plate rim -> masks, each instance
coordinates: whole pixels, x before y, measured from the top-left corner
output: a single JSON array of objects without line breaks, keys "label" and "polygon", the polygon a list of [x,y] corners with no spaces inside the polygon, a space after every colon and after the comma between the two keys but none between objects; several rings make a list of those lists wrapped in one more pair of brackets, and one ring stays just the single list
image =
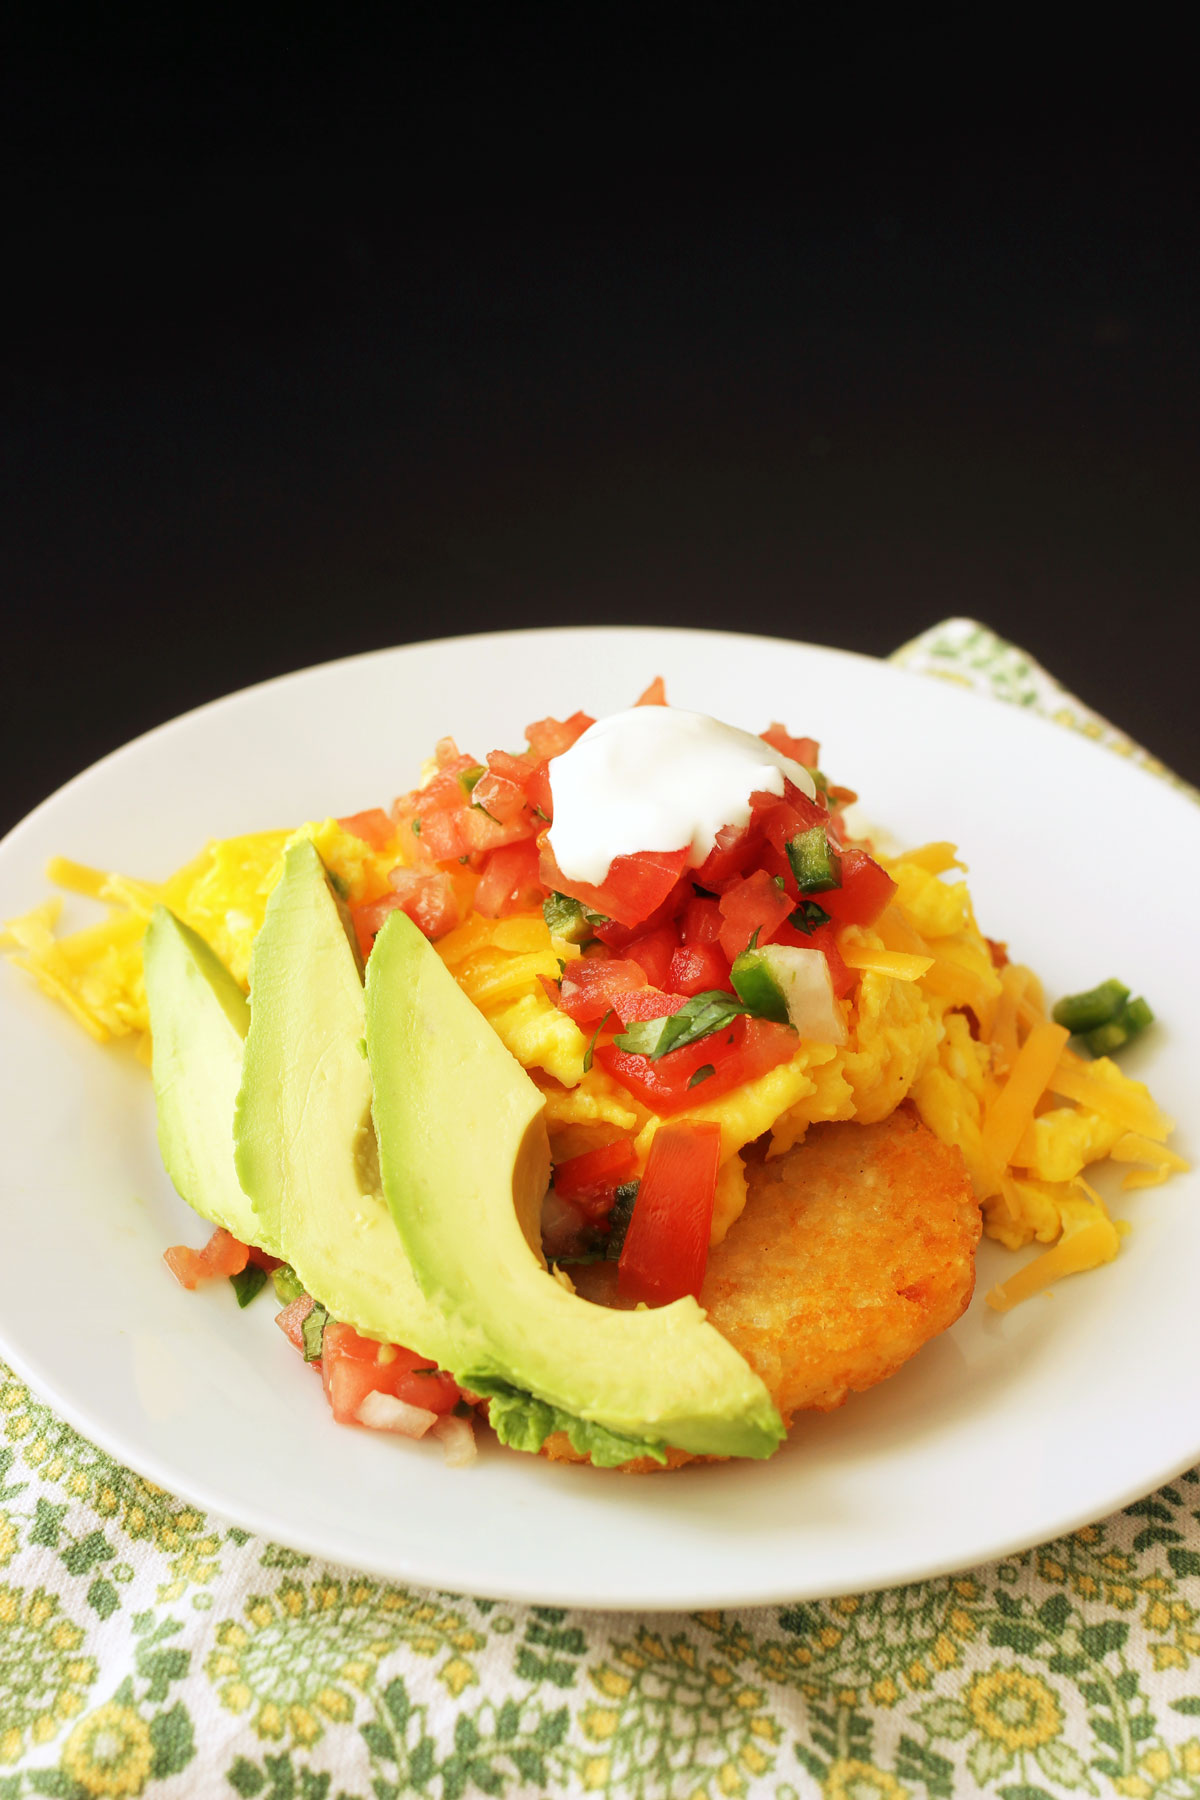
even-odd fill
[{"label": "plate rim", "polygon": [[[595,1614],[614,1612],[665,1615],[709,1610],[780,1606],[836,1598],[850,1594],[876,1594],[946,1578],[995,1563],[1066,1536],[1084,1526],[1101,1521],[1178,1478],[1196,1462],[1193,1456],[1169,1463],[1147,1488],[1139,1481],[1099,1515],[1089,1507],[1071,1513],[1047,1535],[1019,1533],[979,1561],[963,1562],[958,1558],[935,1559],[907,1573],[864,1583],[858,1580],[760,1589],[705,1588],[690,1599],[641,1596],[618,1589],[600,1600],[588,1591],[573,1594],[558,1587],[548,1599],[544,1590],[515,1581],[451,1586],[431,1582],[415,1561],[405,1568],[402,1557],[387,1561],[369,1555],[351,1564],[332,1554],[317,1537],[270,1520],[260,1507],[249,1506],[233,1515],[198,1482],[179,1481],[149,1457],[130,1458],[117,1448],[106,1432],[84,1424],[72,1403],[61,1401],[53,1389],[40,1388],[23,1361],[0,1340],[0,1351],[13,1369],[84,1438],[136,1474],[212,1516],[327,1565],[362,1572],[384,1580],[409,1583],[425,1590],[528,1606],[548,1604]],[[655,1479],[622,1476],[618,1470],[594,1471],[612,1479]],[[673,1472],[687,1478],[687,1468]]]}]

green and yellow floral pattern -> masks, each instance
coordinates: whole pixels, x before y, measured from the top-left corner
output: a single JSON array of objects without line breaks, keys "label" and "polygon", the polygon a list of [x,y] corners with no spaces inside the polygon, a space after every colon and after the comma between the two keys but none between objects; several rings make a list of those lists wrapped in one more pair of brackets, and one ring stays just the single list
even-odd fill
[{"label": "green and yellow floral pattern", "polygon": [[[240,1796],[276,1800],[609,1796],[627,1800],[954,1800],[955,1795],[1047,1800],[1073,1795],[1200,1800],[1200,1475],[1193,1471],[1111,1519],[987,1568],[891,1591],[776,1608],[652,1618],[579,1614],[418,1592],[325,1566],[212,1519],[121,1467],[81,1438],[0,1364],[0,1799],[151,1796],[155,1800]],[[903,650],[901,660],[1056,715],[1092,735],[1116,737],[1024,656],[969,620],[953,620]]]}]

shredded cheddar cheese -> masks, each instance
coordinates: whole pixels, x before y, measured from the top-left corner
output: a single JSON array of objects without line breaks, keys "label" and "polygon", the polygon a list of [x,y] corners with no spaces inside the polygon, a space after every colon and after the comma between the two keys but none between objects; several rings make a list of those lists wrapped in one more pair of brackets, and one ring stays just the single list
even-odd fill
[{"label": "shredded cheddar cheese", "polygon": [[982,1151],[999,1170],[1009,1164],[1026,1129],[1033,1119],[1035,1107],[1043,1095],[1069,1035],[1065,1028],[1046,1021],[1035,1027],[1018,1053],[1008,1077],[987,1109],[982,1130]]},{"label": "shredded cheddar cheese", "polygon": [[859,944],[843,947],[842,954],[847,967],[857,971],[870,971],[899,980],[914,981],[926,974],[933,962],[933,957],[890,950],[885,948],[875,949]]}]

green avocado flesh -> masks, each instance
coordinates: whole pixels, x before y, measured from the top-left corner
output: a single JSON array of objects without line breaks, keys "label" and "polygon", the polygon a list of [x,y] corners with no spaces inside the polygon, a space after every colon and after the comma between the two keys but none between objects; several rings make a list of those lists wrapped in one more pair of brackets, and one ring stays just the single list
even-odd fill
[{"label": "green avocado flesh", "polygon": [[698,1455],[767,1457],[779,1446],[784,1427],[764,1385],[689,1296],[659,1309],[628,1312],[600,1308],[570,1293],[546,1270],[532,1244],[550,1170],[542,1095],[455,982],[420,931],[399,911],[390,917],[376,941],[367,970],[366,1032],[383,1189],[400,1237],[428,1302],[444,1317],[450,1342],[438,1359],[467,1388],[502,1393],[509,1383],[547,1405],[627,1438],[670,1444]]},{"label": "green avocado flesh", "polygon": [[370,1073],[366,1059],[364,992],[358,961],[319,855],[309,840],[288,848],[282,877],[273,891],[254,950],[251,972],[251,1019],[234,1119],[235,1166],[246,1194],[250,1196],[263,1241],[272,1240],[304,1285],[336,1317],[366,1335],[404,1345],[444,1367],[470,1330],[450,1329],[440,1310],[423,1296],[380,1190]]},{"label": "green avocado flesh", "polygon": [[201,936],[160,905],[154,912],[144,938],[144,972],[153,1043],[153,1078],[157,1107],[158,1138],[165,1168],[178,1193],[195,1211],[240,1239],[277,1254],[275,1243],[262,1226],[238,1179],[233,1150],[233,1121],[250,1013],[243,992]]}]

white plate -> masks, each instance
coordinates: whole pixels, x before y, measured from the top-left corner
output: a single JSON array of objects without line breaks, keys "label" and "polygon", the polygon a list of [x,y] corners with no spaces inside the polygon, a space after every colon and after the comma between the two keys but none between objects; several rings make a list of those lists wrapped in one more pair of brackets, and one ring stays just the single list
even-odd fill
[{"label": "white plate", "polygon": [[[227,1284],[189,1296],[163,1270],[162,1247],[206,1233],[173,1193],[159,1165],[147,1074],[127,1053],[97,1047],[13,970],[0,975],[4,1054],[0,1112],[0,1349],[82,1432],[149,1477],[193,1501],[303,1550],[426,1586],[499,1597],[597,1607],[667,1608],[765,1602],[877,1588],[984,1561],[1104,1514],[1200,1459],[1197,1181],[1189,1176],[1122,1201],[1134,1229],[1118,1262],[999,1318],[982,1304],[982,1291],[1012,1259],[985,1244],[977,1299],[964,1319],[889,1382],[830,1416],[803,1418],[773,1463],[714,1466],[637,1480],[487,1448],[471,1470],[446,1471],[437,1449],[334,1426],[317,1383],[278,1337],[268,1299],[239,1315]],[[837,651],[726,634],[592,628],[460,639],[360,657],[273,682],[196,711],[110,756],[45,803],[0,845],[0,918],[42,897],[44,860],[54,852],[151,878],[164,876],[208,838],[359,810],[406,788],[435,739],[448,731],[477,753],[519,742],[524,722],[548,712],[616,710],[661,671],[673,701],[759,729],[775,717],[822,740],[824,765],[904,842],[950,837],[965,849],[980,922],[1042,971],[1051,992],[1072,991],[1114,973],[1148,995],[1164,1020],[1127,1060],[1169,1111],[1194,1131],[1200,1048],[1200,970],[1194,913],[1200,882],[1200,812],[1173,790],[1057,726],[941,684]]]}]

